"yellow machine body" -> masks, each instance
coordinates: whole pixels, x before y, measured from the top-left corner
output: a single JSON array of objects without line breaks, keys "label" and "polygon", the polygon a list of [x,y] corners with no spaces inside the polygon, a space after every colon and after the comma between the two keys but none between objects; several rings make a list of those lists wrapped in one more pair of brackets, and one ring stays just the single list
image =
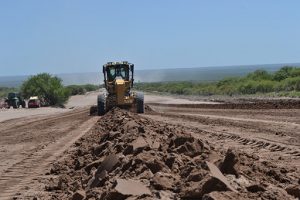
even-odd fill
[{"label": "yellow machine body", "polygon": [[112,99],[111,103],[116,105],[117,106],[128,105],[132,105],[134,102],[134,95],[131,93],[129,92],[127,96],[126,94],[130,89],[130,82],[122,79],[117,79],[114,81],[107,84],[111,86],[111,90],[113,90],[114,91],[110,94],[115,94],[112,96],[115,96],[115,100],[114,101],[112,97],[111,99]]},{"label": "yellow machine body", "polygon": [[109,62],[103,66],[104,82],[106,92],[98,95],[97,102],[97,111],[99,116],[104,115],[108,111],[114,107],[129,108],[134,110],[138,113],[144,113],[144,96],[142,92],[132,92],[131,89],[133,86],[133,81],[134,65],[125,61],[121,62]]},{"label": "yellow machine body", "polygon": [[132,106],[135,102],[135,95],[132,91],[131,93],[131,88],[133,84],[133,64],[131,64],[127,62],[111,62],[103,66],[103,71],[105,79],[104,81],[105,83],[106,89],[108,93],[107,102],[107,106],[110,107],[120,106],[120,107],[124,106],[129,107],[127,106]]}]

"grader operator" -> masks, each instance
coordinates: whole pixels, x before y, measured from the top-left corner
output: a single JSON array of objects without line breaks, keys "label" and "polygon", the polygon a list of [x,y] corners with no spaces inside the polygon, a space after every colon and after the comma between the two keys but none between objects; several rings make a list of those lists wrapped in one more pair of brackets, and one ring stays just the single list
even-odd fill
[{"label": "grader operator", "polygon": [[118,107],[133,110],[138,113],[144,113],[144,96],[142,92],[135,92],[130,90],[133,88],[134,77],[133,79],[134,73],[134,64],[129,63],[125,61],[121,62],[108,62],[107,64],[103,65],[104,83],[106,91],[98,96],[97,101],[97,112],[99,116],[103,115],[113,107]]}]

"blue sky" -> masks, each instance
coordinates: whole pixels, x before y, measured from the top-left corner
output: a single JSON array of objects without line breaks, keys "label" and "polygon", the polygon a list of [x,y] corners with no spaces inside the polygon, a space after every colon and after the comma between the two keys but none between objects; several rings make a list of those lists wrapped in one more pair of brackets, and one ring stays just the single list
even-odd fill
[{"label": "blue sky", "polygon": [[108,1],[92,0],[83,1],[69,0],[58,0],[40,1],[36,0],[16,1],[10,1],[0,0],[0,76],[33,74],[41,72],[58,73],[87,72],[100,71],[100,67],[107,61],[122,60],[127,60],[136,64],[137,69],[193,67],[283,63],[289,63],[300,62],[300,1],[268,0],[206,0],[112,0]]}]

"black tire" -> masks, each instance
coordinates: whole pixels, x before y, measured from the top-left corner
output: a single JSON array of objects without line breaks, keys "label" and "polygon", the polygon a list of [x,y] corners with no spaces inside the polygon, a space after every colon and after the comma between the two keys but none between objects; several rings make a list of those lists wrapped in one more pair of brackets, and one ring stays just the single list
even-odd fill
[{"label": "black tire", "polygon": [[26,104],[24,100],[22,103],[22,108],[26,108]]},{"label": "black tire", "polygon": [[97,105],[97,110],[98,116],[103,116],[106,112],[106,95],[102,94],[100,94],[99,96],[98,94]]},{"label": "black tire", "polygon": [[16,109],[20,106],[19,105],[17,101],[14,101],[12,106],[13,106],[14,109]]},{"label": "black tire", "polygon": [[137,92],[136,95],[136,103],[137,113],[144,113],[144,94],[141,92]]}]

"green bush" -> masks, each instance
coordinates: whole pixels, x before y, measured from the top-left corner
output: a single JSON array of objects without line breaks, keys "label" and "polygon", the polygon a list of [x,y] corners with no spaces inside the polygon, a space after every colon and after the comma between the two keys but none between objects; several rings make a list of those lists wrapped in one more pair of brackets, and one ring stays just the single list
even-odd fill
[{"label": "green bush", "polygon": [[276,87],[277,91],[291,91],[295,90],[296,91],[300,91],[300,76],[296,77],[293,77],[287,78],[279,82]]},{"label": "green bush", "polygon": [[277,81],[281,81],[291,76],[293,69],[293,67],[292,67],[287,66],[283,67],[279,70],[276,72],[275,73],[273,77],[273,80]]},{"label": "green bush", "polygon": [[68,100],[69,96],[70,95],[68,90],[62,85],[62,81],[59,77],[53,76],[47,73],[43,73],[31,77],[26,80],[22,85],[21,87],[21,91],[25,98],[29,98],[31,96],[39,96],[39,98],[44,99],[47,104],[54,106],[52,105],[62,106]]},{"label": "green bush", "polygon": [[247,80],[249,81],[246,81],[242,83],[238,86],[238,89],[239,93],[244,94],[255,94],[256,92],[257,82],[252,80]]},{"label": "green bush", "polygon": [[73,95],[82,95],[86,93],[86,90],[82,87],[78,85],[70,85],[66,87],[69,91],[70,94]]},{"label": "green bush", "polygon": [[272,79],[272,75],[267,72],[268,71],[262,70],[257,70],[252,73],[249,73],[246,77],[247,79],[256,80],[254,81],[265,80],[270,80]]},{"label": "green bush", "polygon": [[290,75],[292,77],[300,77],[300,68],[295,68],[295,67],[291,70]]},{"label": "green bush", "polygon": [[69,91],[71,95],[83,95],[87,92],[94,91],[98,90],[100,87],[95,85],[89,84],[85,84],[87,85],[71,85],[67,86],[67,88]]},{"label": "green bush", "polygon": [[258,81],[256,88],[256,93],[268,93],[274,91],[274,88],[275,82],[268,80],[263,80],[259,82]]},{"label": "green bush", "polygon": [[94,91],[98,90],[100,87],[101,86],[89,84],[85,84],[87,85],[83,85],[83,86],[87,92]]}]

